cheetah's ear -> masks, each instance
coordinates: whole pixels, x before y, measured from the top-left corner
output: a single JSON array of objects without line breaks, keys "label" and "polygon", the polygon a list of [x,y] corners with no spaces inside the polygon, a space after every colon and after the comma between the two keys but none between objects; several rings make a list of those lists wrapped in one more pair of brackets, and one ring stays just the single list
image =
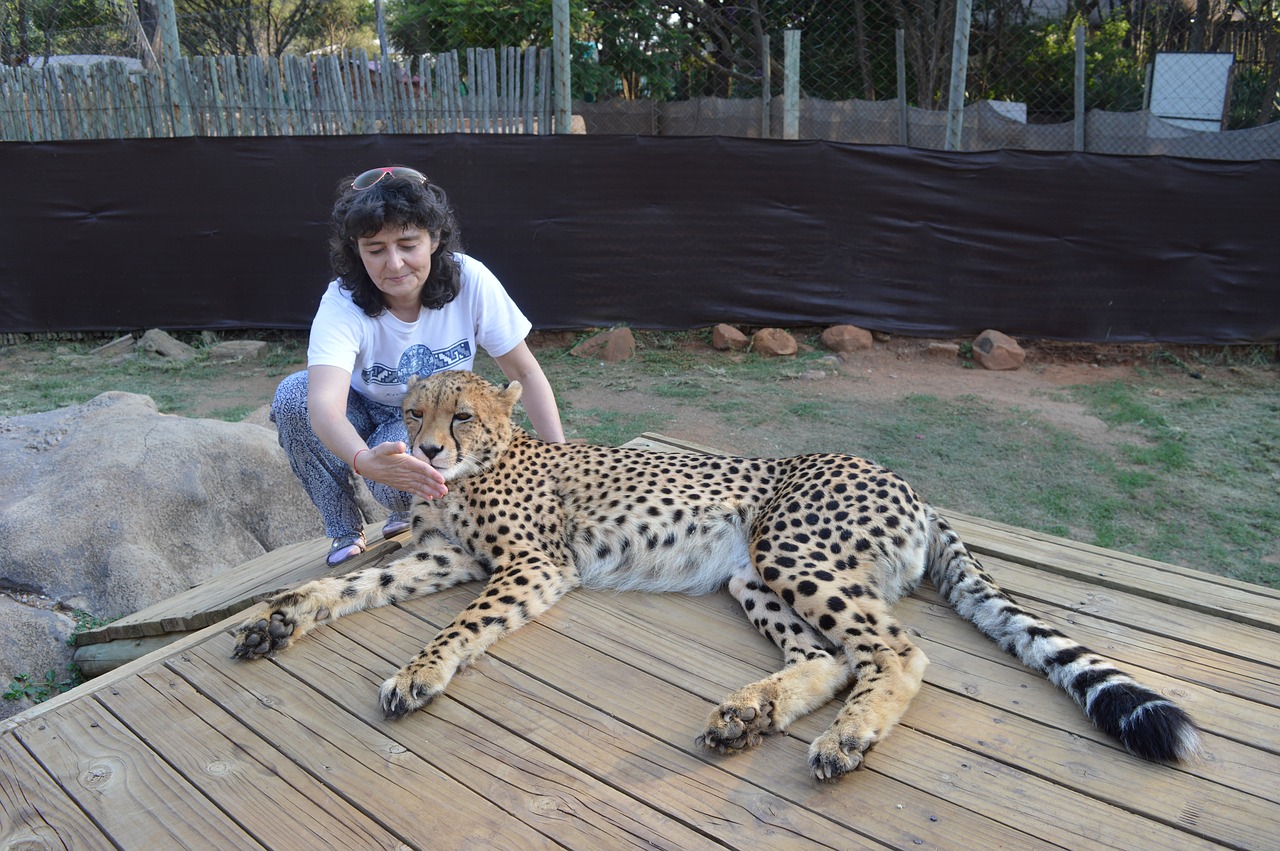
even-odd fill
[{"label": "cheetah's ear", "polygon": [[511,381],[501,392],[499,397],[503,403],[509,410],[513,410],[522,393],[522,384],[518,381]]}]

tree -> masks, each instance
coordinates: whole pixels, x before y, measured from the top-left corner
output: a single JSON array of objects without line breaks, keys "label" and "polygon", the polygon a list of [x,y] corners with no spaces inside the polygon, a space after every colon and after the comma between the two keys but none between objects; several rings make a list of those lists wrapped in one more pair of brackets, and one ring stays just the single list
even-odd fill
[{"label": "tree", "polygon": [[130,40],[120,18],[119,11],[110,0],[0,0],[0,61],[11,66],[24,65],[31,59],[70,53],[128,55],[131,51]]},{"label": "tree", "polygon": [[[550,46],[552,33],[552,0],[423,0],[397,0],[386,7],[389,39],[401,52],[412,55],[435,54],[463,47]],[[583,7],[581,0],[571,3],[581,17]]]},{"label": "tree", "polygon": [[192,55],[248,55],[279,56],[287,52],[293,43],[302,38],[329,4],[326,0],[175,0],[180,41],[185,52]]},{"label": "tree", "polygon": [[299,50],[306,52],[329,49],[343,50],[362,49],[372,51],[376,45],[376,25],[374,5],[368,0],[327,0],[306,22],[296,43]]}]

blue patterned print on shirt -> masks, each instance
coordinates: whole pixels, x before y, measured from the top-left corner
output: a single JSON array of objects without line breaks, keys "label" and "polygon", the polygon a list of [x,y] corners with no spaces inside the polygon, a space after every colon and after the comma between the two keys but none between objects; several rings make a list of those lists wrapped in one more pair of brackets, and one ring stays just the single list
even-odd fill
[{"label": "blue patterned print on shirt", "polygon": [[371,367],[362,371],[362,380],[371,385],[379,384],[386,385],[406,384],[413,376],[428,376],[454,367],[472,357],[472,349],[469,341],[463,339],[446,349],[435,351],[424,345],[419,344],[409,347],[401,356],[398,367],[394,369],[380,364],[375,364]]}]

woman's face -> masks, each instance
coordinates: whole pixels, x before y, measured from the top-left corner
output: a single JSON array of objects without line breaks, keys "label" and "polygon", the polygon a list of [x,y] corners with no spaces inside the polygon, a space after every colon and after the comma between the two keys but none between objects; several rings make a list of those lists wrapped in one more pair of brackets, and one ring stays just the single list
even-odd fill
[{"label": "woman's face", "polygon": [[395,225],[386,227],[375,235],[357,239],[358,251],[370,278],[382,293],[388,308],[416,309],[420,302],[421,292],[431,270],[431,257],[440,240],[428,232],[411,225]]}]

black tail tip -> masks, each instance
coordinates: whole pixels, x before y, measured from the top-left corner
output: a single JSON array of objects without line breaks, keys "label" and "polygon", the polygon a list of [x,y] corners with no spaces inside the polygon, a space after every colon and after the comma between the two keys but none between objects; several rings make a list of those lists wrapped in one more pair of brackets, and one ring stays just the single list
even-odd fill
[{"label": "black tail tip", "polygon": [[1198,757],[1201,752],[1200,730],[1183,709],[1163,698],[1139,705],[1121,721],[1117,737],[1129,752],[1144,759],[1157,762],[1186,762]]}]

